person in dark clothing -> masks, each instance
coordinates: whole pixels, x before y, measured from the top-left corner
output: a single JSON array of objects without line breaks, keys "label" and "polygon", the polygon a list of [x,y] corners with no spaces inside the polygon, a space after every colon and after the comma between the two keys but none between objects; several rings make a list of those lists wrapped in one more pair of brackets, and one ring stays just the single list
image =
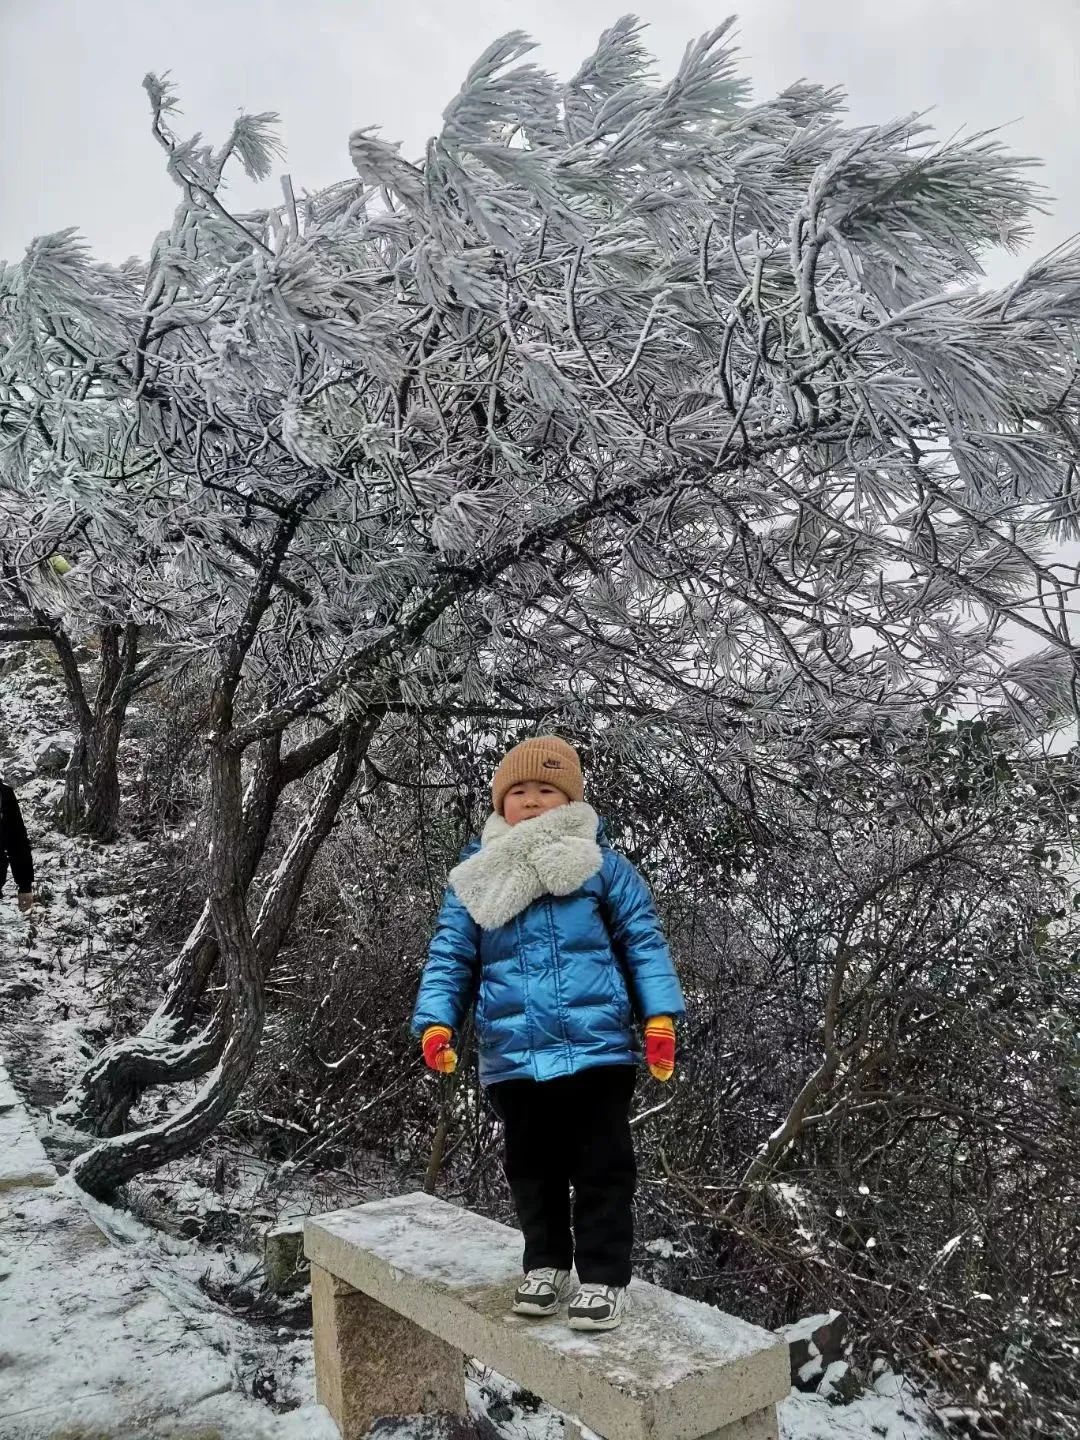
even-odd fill
[{"label": "person in dark clothing", "polygon": [[33,907],[34,870],[32,852],[17,798],[11,786],[0,780],[0,896],[3,891],[9,869],[17,889],[19,910],[26,913]]},{"label": "person in dark clothing", "polygon": [[656,1080],[670,1081],[675,1065],[675,1023],[684,1013],[683,997],[648,887],[631,863],[608,846],[604,826],[583,798],[583,779],[576,751],[559,737],[543,736],[522,742],[503,758],[492,783],[493,814],[451,872],[411,1022],[429,1068],[447,1075],[457,1066],[454,1038],[474,1000],[480,1081],[504,1127],[505,1170],[524,1237],[524,1279],[513,1298],[514,1313],[538,1317],[555,1314],[571,1288],[571,1266],[577,1269],[578,1285],[566,1311],[571,1329],[608,1330],[620,1324],[630,1281],[636,1171],[629,1112],[641,1057]]}]

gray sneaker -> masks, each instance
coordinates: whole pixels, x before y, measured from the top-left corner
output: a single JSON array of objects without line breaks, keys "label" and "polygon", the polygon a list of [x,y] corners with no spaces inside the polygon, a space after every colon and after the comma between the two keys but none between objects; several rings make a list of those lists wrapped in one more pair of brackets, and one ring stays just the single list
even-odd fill
[{"label": "gray sneaker", "polygon": [[570,1302],[568,1310],[569,1327],[576,1330],[601,1331],[616,1329],[621,1324],[626,1305],[626,1288],[594,1283],[583,1283]]},{"label": "gray sneaker", "polygon": [[551,1268],[540,1268],[528,1272],[523,1281],[516,1290],[512,1307],[513,1313],[534,1316],[546,1316],[556,1313],[569,1288],[570,1271]]}]

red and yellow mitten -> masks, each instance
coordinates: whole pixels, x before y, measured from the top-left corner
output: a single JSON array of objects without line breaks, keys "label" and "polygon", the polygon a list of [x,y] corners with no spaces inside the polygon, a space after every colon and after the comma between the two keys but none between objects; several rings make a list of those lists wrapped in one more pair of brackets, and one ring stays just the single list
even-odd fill
[{"label": "red and yellow mitten", "polygon": [[665,1015],[650,1017],[646,1023],[644,1032],[645,1042],[645,1059],[650,1072],[657,1081],[668,1082],[674,1073],[675,1059],[675,1028],[672,1019]]},{"label": "red and yellow mitten", "polygon": [[421,1043],[424,1060],[429,1068],[441,1074],[451,1074],[457,1069],[458,1057],[451,1044],[452,1030],[448,1027],[441,1025],[428,1026],[423,1033]]}]

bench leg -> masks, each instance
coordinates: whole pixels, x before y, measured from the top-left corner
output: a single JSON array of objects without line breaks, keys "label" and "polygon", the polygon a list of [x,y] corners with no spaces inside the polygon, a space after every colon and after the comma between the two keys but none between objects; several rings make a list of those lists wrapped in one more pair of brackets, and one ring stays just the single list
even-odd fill
[{"label": "bench leg", "polygon": [[465,1416],[464,1359],[461,1353],[313,1263],[311,1277],[317,1400],[328,1408],[344,1440],[362,1440],[375,1420],[382,1416],[442,1412]]}]

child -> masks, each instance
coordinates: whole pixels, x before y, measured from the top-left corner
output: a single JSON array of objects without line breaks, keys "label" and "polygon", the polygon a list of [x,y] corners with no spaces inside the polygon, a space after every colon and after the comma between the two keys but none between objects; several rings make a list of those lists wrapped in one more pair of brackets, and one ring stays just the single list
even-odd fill
[{"label": "child", "polygon": [[631,1274],[632,1204],[637,1173],[628,1116],[639,1057],[633,1021],[644,1019],[645,1059],[656,1079],[667,1081],[674,1071],[674,1021],[684,1014],[683,998],[648,888],[631,863],[608,847],[595,811],[583,801],[583,779],[577,752],[555,736],[522,741],[505,755],[492,781],[494,812],[451,873],[411,1021],[429,1068],[450,1074],[458,1063],[452,1042],[474,997],[480,1078],[505,1129],[505,1169],[524,1237],[524,1278],[512,1308],[525,1316],[551,1315],[568,1292],[571,1267],[575,1262],[580,1285],[569,1306],[568,1321],[574,1329],[608,1330],[620,1324]]}]

